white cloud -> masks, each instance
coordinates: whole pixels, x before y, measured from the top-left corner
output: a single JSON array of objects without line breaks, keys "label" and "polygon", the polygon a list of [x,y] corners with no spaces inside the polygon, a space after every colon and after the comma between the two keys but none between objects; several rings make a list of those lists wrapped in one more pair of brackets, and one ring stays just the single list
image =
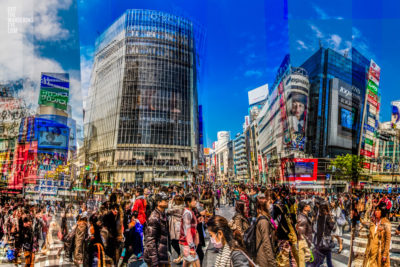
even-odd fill
[{"label": "white cloud", "polygon": [[261,77],[263,75],[262,71],[258,70],[248,70],[243,74],[247,77],[253,77],[251,76],[257,77]]},{"label": "white cloud", "polygon": [[330,37],[330,39],[328,39],[328,43],[330,43],[336,51],[337,50],[338,50],[341,44],[342,40],[342,39],[339,35],[335,34],[332,34]]},{"label": "white cloud", "polygon": [[34,13],[34,30],[35,38],[42,40],[58,40],[68,38],[69,34],[68,30],[64,29],[62,26],[60,19],[57,14],[57,10],[64,10],[69,8],[73,0],[47,0],[45,1],[34,1],[32,8]]},{"label": "white cloud", "polygon": [[316,37],[317,38],[319,39],[324,38],[324,34],[320,31],[318,27],[312,24],[310,24],[310,26],[314,33]]},{"label": "white cloud", "polygon": [[301,40],[297,40],[297,42],[299,46],[298,45],[297,50],[299,50],[303,49],[307,50],[310,48],[304,43],[305,42]]},{"label": "white cloud", "polygon": [[[39,48],[49,42],[62,42],[71,36],[69,31],[63,27],[62,18],[58,16],[58,11],[69,9],[73,0],[48,0],[44,1],[36,0],[2,0],[0,7],[0,52],[0,81],[11,81],[25,79],[24,88],[19,95],[30,107],[37,107],[41,73],[44,72],[66,72],[70,73],[70,102],[74,114],[79,117],[73,116],[79,122],[81,115],[78,110],[82,108],[80,86],[80,73],[76,70],[64,70],[60,63],[53,59],[43,56],[38,53]],[[9,12],[10,8],[15,11],[15,17],[26,22],[13,24],[11,29],[17,31],[10,31],[9,18],[13,18],[13,14]]]}]

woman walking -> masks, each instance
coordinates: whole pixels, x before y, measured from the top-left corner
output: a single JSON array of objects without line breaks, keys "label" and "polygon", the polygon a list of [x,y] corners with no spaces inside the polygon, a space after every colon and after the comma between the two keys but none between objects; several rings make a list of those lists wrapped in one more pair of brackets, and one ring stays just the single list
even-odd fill
[{"label": "woman walking", "polygon": [[390,257],[389,252],[391,240],[391,222],[386,218],[388,211],[386,208],[386,203],[381,203],[375,209],[373,221],[370,223],[368,241],[363,264],[363,267],[390,267]]},{"label": "woman walking", "polygon": [[339,253],[340,254],[343,249],[343,241],[342,237],[343,231],[343,227],[345,223],[345,219],[342,210],[339,206],[337,201],[332,201],[331,204],[331,214],[334,220],[335,224],[334,230],[332,233],[332,238],[337,239],[339,246],[338,254]]},{"label": "woman walking", "polygon": [[173,262],[176,263],[181,263],[183,259],[179,245],[180,231],[182,216],[184,209],[184,200],[182,196],[180,195],[176,195],[170,202],[170,203],[169,207],[167,211],[167,215],[169,216],[169,230],[171,242],[171,245],[176,252],[178,256],[178,258],[174,259]]},{"label": "woman walking", "polygon": [[220,216],[213,216],[208,222],[208,230],[214,247],[220,250],[216,258],[216,263],[212,266],[219,267],[249,267],[249,257],[245,254],[242,243],[241,239],[235,239],[232,231],[229,226],[228,221],[224,217]]}]

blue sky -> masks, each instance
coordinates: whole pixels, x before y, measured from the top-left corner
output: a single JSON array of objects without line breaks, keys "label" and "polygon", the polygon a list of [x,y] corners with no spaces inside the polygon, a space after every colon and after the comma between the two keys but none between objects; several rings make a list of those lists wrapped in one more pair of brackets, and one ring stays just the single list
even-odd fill
[{"label": "blue sky", "polygon": [[217,130],[230,130],[232,136],[241,131],[244,118],[248,111],[247,91],[268,83],[273,83],[276,70],[285,54],[290,52],[293,65],[299,65],[318,49],[320,38],[324,47],[330,47],[342,52],[353,46],[368,58],[372,58],[382,67],[380,88],[382,95],[381,121],[390,119],[390,101],[400,99],[400,77],[397,73],[395,64],[400,61],[400,38],[396,37],[400,24],[400,5],[399,1],[343,0],[332,1],[314,0],[288,0],[287,5],[281,0],[256,0],[249,2],[226,0],[213,1],[209,0],[188,1],[182,0],[138,0],[132,1],[110,0],[78,0],[82,83],[83,96],[87,95],[95,40],[107,27],[127,9],[152,9],[164,11],[187,17],[203,25],[206,36],[199,92],[199,102],[203,105],[206,143],[210,145],[216,138]]}]

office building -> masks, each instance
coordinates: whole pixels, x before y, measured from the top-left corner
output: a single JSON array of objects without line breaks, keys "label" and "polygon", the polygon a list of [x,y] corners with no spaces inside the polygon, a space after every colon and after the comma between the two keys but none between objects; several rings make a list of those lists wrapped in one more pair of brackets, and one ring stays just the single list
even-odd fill
[{"label": "office building", "polygon": [[85,120],[85,146],[88,164],[93,166],[91,175],[105,182],[129,183],[136,182],[181,182],[192,181],[197,174],[199,146],[199,131],[197,93],[199,54],[202,38],[194,23],[187,19],[162,12],[149,10],[128,10],[96,39],[95,56]]}]

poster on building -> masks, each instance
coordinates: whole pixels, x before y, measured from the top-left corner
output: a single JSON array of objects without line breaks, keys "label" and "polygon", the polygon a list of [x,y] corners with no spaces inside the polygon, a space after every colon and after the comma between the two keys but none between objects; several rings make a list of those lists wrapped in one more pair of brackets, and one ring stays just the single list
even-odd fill
[{"label": "poster on building", "polygon": [[306,123],[307,115],[307,110],[308,98],[306,94],[295,92],[291,93],[288,105],[288,118],[291,136],[291,146],[295,149],[304,150],[305,136]]},{"label": "poster on building", "polygon": [[393,129],[397,129],[399,125],[400,117],[400,101],[394,101],[390,104],[392,104],[392,109],[391,122],[391,126]]},{"label": "poster on building", "polygon": [[66,111],[69,99],[69,73],[42,73],[41,81],[41,85],[39,97],[39,105],[50,106]]},{"label": "poster on building", "polygon": [[284,146],[288,146],[290,144],[291,138],[290,134],[290,130],[288,126],[288,122],[286,108],[286,102],[284,89],[283,82],[282,82],[278,85],[279,103],[281,117],[281,121],[283,133],[283,142]]},{"label": "poster on building", "polygon": [[28,116],[28,110],[25,106],[24,102],[20,99],[11,99],[7,98],[1,99],[0,97],[0,122],[12,122],[14,121],[25,117]]}]

